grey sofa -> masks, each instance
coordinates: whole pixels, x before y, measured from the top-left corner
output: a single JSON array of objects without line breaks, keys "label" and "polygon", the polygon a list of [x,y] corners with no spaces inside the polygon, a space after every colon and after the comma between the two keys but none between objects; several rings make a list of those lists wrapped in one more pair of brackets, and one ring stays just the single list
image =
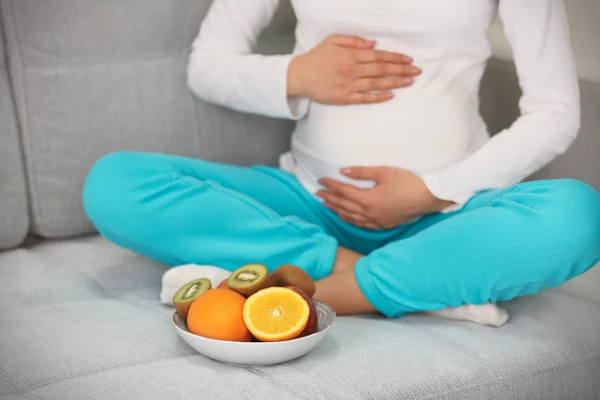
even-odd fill
[{"label": "grey sofa", "polygon": [[[0,250],[0,384],[0,400],[148,399],[600,399],[600,267],[561,287],[505,304],[513,319],[500,330],[417,315],[391,320],[373,316],[339,318],[322,345],[304,358],[277,367],[240,369],[226,366],[199,356],[179,339],[170,322],[172,310],[158,304],[160,278],[167,267],[150,261],[115,246],[96,235],[81,206],[81,187],[88,169],[100,156],[115,150],[157,151],[245,165],[256,163],[273,164],[288,145],[292,123],[241,114],[196,101],[186,86],[185,68],[190,44],[208,7],[209,0],[132,0],[108,1],[37,0],[0,0]],[[600,86],[582,81],[583,127],[575,146],[535,177],[575,177],[600,188]],[[511,123],[517,113],[518,87],[512,64],[492,60],[482,88],[482,110],[493,132]],[[292,48],[294,19],[289,4],[284,4],[256,51],[276,54]]]}]

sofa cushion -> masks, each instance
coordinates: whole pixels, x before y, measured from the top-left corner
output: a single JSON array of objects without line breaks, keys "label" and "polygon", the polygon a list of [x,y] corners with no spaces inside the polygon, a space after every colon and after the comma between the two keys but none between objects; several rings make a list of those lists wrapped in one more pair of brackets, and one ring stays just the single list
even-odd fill
[{"label": "sofa cushion", "polygon": [[19,245],[27,234],[29,223],[27,205],[26,187],[24,176],[23,162],[18,135],[12,92],[9,84],[4,54],[4,43],[2,31],[2,16],[0,12],[0,250]]},{"label": "sofa cushion", "polygon": [[180,339],[170,322],[174,310],[159,303],[159,284],[166,267],[143,259],[94,236],[74,241],[47,242],[0,254],[0,400],[26,399],[51,400],[176,399],[357,399],[598,399],[600,385],[600,297],[588,297],[581,289],[581,282],[600,278],[598,267],[564,286],[505,304],[512,318],[506,326],[498,329],[418,315],[388,320],[377,316],[339,317],[323,343],[305,357],[279,366],[259,368],[237,368],[224,365],[198,355]]},{"label": "sofa cushion", "polygon": [[[101,155],[118,150],[156,151],[241,164],[261,163],[274,164],[279,154],[287,149],[292,126],[289,122],[239,114],[196,101],[186,85],[186,66],[191,45],[211,0],[120,0],[90,1],[54,0],[0,0],[5,17],[9,57],[24,140],[26,163],[31,195],[33,231],[45,237],[60,237],[90,232],[94,229],[84,214],[81,202],[81,188],[88,169]],[[265,52],[278,52],[291,46],[290,7],[282,9],[276,23],[258,46]],[[288,32],[288,41],[280,32]]]}]

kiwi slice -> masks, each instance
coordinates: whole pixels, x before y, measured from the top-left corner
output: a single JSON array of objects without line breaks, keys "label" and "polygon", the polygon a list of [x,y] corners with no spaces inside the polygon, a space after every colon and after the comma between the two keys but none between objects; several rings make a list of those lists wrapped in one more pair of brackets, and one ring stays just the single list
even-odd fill
[{"label": "kiwi slice", "polygon": [[203,293],[212,288],[212,285],[210,280],[206,278],[201,278],[190,282],[181,287],[175,294],[173,299],[173,303],[179,316],[183,318],[187,318],[188,312],[191,305],[196,298]]},{"label": "kiwi slice", "polygon": [[286,264],[281,266],[274,270],[270,277],[270,285],[283,287],[290,286],[294,286],[298,287],[308,294],[311,298],[314,296],[316,289],[314,281],[305,271],[298,267],[290,264]]},{"label": "kiwi slice", "polygon": [[266,266],[259,264],[249,264],[239,268],[233,272],[231,274],[227,281],[228,288],[246,297],[249,297],[260,290],[269,287],[269,274]]}]

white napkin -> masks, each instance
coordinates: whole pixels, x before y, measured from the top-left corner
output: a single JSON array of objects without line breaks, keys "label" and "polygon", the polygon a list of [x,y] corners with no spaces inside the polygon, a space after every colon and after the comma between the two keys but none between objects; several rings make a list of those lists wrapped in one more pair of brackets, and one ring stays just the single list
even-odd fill
[{"label": "white napkin", "polygon": [[173,298],[176,292],[185,284],[195,279],[206,278],[210,280],[213,288],[216,288],[222,281],[230,276],[231,272],[220,267],[205,265],[188,264],[177,266],[170,269],[162,276],[162,286],[160,296],[161,303],[169,306],[173,306]]}]

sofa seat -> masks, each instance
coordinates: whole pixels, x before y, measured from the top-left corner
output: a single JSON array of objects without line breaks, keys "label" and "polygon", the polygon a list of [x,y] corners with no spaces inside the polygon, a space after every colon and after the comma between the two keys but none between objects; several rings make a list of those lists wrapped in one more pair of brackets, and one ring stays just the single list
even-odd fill
[{"label": "sofa seat", "polygon": [[179,338],[170,322],[174,310],[159,303],[160,278],[167,268],[119,248],[95,235],[75,240],[35,243],[0,255],[0,400],[207,399],[462,399],[600,399],[600,298],[589,281],[599,279],[600,271],[596,269],[562,287],[505,304],[512,317],[508,325],[498,329],[416,315],[390,321],[375,315],[338,318],[325,341],[310,354],[293,362],[274,367],[245,369],[227,366],[198,355]]}]

